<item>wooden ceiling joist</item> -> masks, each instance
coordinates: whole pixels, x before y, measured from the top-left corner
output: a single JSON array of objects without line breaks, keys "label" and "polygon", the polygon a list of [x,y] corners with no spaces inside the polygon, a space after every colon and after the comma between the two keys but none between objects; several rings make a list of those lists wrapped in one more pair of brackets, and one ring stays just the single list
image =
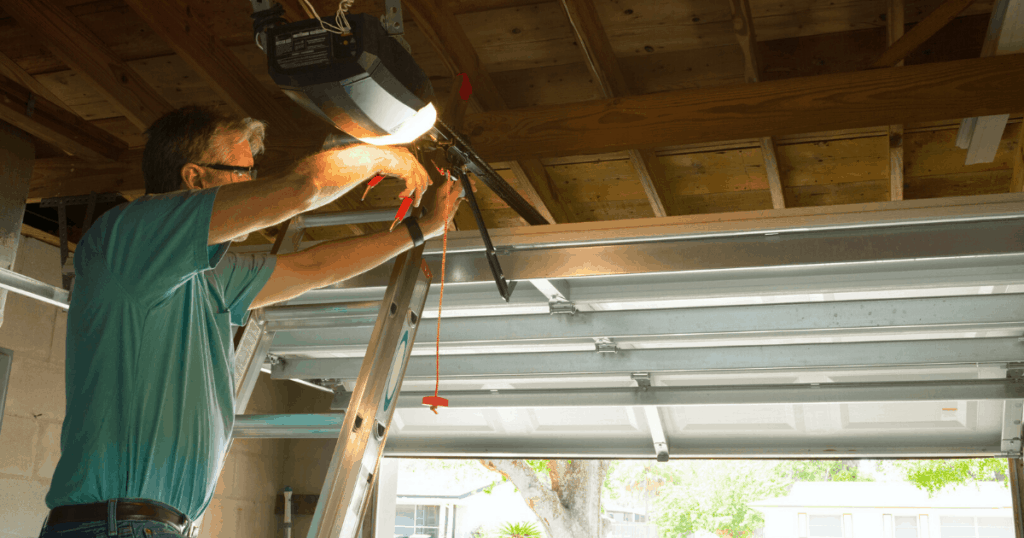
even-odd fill
[{"label": "wooden ceiling joist", "polygon": [[473,145],[483,158],[495,161],[513,160],[523,155],[546,157],[618,151],[640,147],[653,147],[876,126],[934,121],[1017,110],[1024,104],[1019,88],[1024,87],[1024,55],[1004,56],[764,82],[758,84],[676,91],[579,103],[568,106],[547,106],[481,113],[467,116],[464,127]]},{"label": "wooden ceiling joist", "polygon": [[302,132],[301,122],[270,93],[228,47],[224,45],[195,11],[174,1],[126,0],[127,4],[184,60],[238,113],[268,121],[272,133],[297,134]]},{"label": "wooden ceiling joist", "polygon": [[0,53],[0,74],[18,83],[34,93],[59,106],[69,112],[73,113],[72,109],[46,87],[5,54]]},{"label": "wooden ceiling joist", "polygon": [[7,77],[0,75],[0,119],[68,153],[85,159],[118,161],[128,146],[125,142],[44,98],[34,93]]},{"label": "wooden ceiling joist", "polygon": [[1019,133],[1016,147],[1014,153],[1011,186],[1011,192],[1017,193],[1024,192],[1024,126],[1022,126]]},{"label": "wooden ceiling joist", "polygon": [[[427,39],[434,47],[453,76],[459,73],[466,73],[473,88],[473,96],[483,109],[499,111],[507,109],[506,105],[493,81],[482,65],[467,35],[447,5],[439,5],[433,0],[413,0],[403,4]],[[527,155],[522,155],[509,161],[519,161],[510,163],[515,180],[509,183],[550,223],[562,223],[575,221],[568,204],[559,198],[553,184],[540,161]]]},{"label": "wooden ceiling joist", "polygon": [[[890,179],[890,200],[902,200],[904,195],[904,178],[903,143],[904,129],[902,124],[889,125],[888,134],[888,148],[889,158],[888,162]],[[905,11],[904,0],[889,0],[888,6],[887,27],[888,44],[890,48],[904,36],[904,29]],[[897,68],[905,63],[901,60],[896,63]]]},{"label": "wooden ceiling joist", "polygon": [[[604,28],[591,0],[561,0],[562,7],[567,16],[583,55],[587,66],[598,85],[604,98],[631,95],[632,91],[623,75]],[[628,151],[631,162],[637,172],[655,217],[667,217],[664,201],[669,198],[669,192],[663,169],[653,151],[649,149],[632,149]]]},{"label": "wooden ceiling joist", "polygon": [[[989,25],[981,53],[982,57],[1004,54],[1012,54],[1024,52],[1024,0],[997,0],[990,15]],[[969,118],[963,121],[956,145],[967,150],[965,164],[969,165],[992,162],[998,150],[1008,118],[1007,112],[1016,112],[1021,109],[1017,108],[1012,110],[1005,110],[1000,114]]]},{"label": "wooden ceiling joist", "polygon": [[142,149],[130,149],[124,152],[120,161],[85,161],[72,157],[57,157],[37,159],[34,163],[27,203],[38,203],[41,199],[57,197],[87,195],[92,192],[103,193],[119,192],[130,200],[144,194],[145,188],[141,167]]},{"label": "wooden ceiling joist", "polygon": [[[744,64],[745,82],[750,83],[757,83],[761,81],[761,63],[758,52],[756,35],[749,0],[730,0],[736,36],[744,55]],[[763,137],[760,144],[765,166],[765,170],[774,209],[785,209],[785,200],[778,163],[774,140],[770,137]]]},{"label": "wooden ceiling joist", "polygon": [[157,119],[174,108],[131,68],[119,58],[92,32],[82,24],[68,9],[51,2],[39,2],[32,0],[9,0],[4,3],[4,9],[18,20],[21,25],[32,28],[42,39],[56,56],[85,78],[136,127],[142,132]]},{"label": "wooden ceiling joist", "polygon": [[[877,68],[892,67],[905,58],[953,20],[969,6],[975,0],[947,0],[905,34],[902,28],[903,14],[898,15],[900,23],[899,36],[895,41],[890,41],[889,47],[877,61],[871,66]],[[889,27],[893,29],[892,18],[893,13],[891,9],[888,16]]]}]

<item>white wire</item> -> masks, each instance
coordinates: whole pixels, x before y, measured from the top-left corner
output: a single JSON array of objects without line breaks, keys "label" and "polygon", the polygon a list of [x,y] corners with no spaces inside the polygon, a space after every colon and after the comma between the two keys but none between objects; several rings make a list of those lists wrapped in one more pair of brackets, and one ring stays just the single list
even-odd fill
[{"label": "white wire", "polygon": [[318,21],[323,29],[329,32],[341,35],[347,35],[351,33],[351,27],[346,18],[345,13],[351,6],[355,0],[343,0],[339,1],[338,8],[334,20],[334,24],[325,21],[320,17],[315,8],[309,0],[301,0]]}]

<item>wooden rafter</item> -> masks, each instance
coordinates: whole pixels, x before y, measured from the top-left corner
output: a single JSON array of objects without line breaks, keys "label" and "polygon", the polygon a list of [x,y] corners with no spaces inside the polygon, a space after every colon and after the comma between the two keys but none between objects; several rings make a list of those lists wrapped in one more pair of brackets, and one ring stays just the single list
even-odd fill
[{"label": "wooden rafter", "polygon": [[[1011,54],[1024,52],[1024,5],[1023,0],[997,0],[993,6],[985,39],[981,53],[982,57],[1004,54]],[[991,162],[995,159],[1008,119],[1007,109],[1002,114],[965,118],[962,123],[956,146],[967,150],[965,165],[970,165]],[[1012,111],[1020,111],[1018,107]]]},{"label": "wooden rafter", "polygon": [[[904,158],[903,141],[904,129],[902,124],[889,125],[888,134],[888,162],[890,181],[890,200],[902,200],[904,193]],[[889,0],[887,19],[887,33],[888,43],[890,48],[904,36],[904,26],[905,15],[904,0]],[[905,63],[901,60],[896,63],[897,68]]]},{"label": "wooden rafter", "polygon": [[1020,87],[1024,86],[1024,54],[994,57],[764,82],[758,84],[675,91],[564,105],[487,112],[466,116],[465,128],[473,145],[484,158],[494,161],[512,160],[523,155],[552,156],[609,152],[628,149],[803,133],[901,123],[913,123],[990,114],[1019,109],[1021,101]]},{"label": "wooden rafter", "polygon": [[1024,192],[1024,125],[1020,125],[1016,148],[1014,152],[1011,187],[1011,192],[1016,193]]},{"label": "wooden rafter", "polygon": [[86,159],[118,161],[128,146],[124,141],[97,127],[44,98],[34,93],[7,77],[0,75],[0,119],[66,152]]},{"label": "wooden rafter", "polygon": [[[604,98],[629,95],[633,93],[622,73],[603,26],[591,0],[561,0],[560,3],[567,16],[583,55],[586,64],[598,85]],[[668,189],[663,169],[652,149],[642,150],[632,149],[628,151],[631,162],[637,172],[649,202],[656,217],[667,216],[664,200],[668,199]]]},{"label": "wooden rafter", "polygon": [[46,87],[6,55],[0,52],[0,74],[16,82],[32,92],[59,106],[69,112],[73,113],[72,109]]},{"label": "wooden rafter", "polygon": [[86,161],[73,157],[58,157],[35,159],[28,197],[28,203],[36,203],[45,198],[87,195],[91,193],[119,192],[130,200],[144,194],[145,187],[141,169],[142,149],[132,149],[124,152],[120,161]]},{"label": "wooden rafter", "polygon": [[174,1],[126,0],[127,4],[187,63],[238,113],[265,120],[271,125],[272,133],[301,134],[301,124],[260,82],[246,67],[230,49],[223,44],[196,12],[189,7]]},{"label": "wooden rafter", "polygon": [[52,2],[40,2],[32,0],[9,0],[4,3],[4,9],[16,18],[22,26],[33,29],[42,39],[56,56],[89,81],[100,93],[142,132],[157,119],[174,108],[131,68],[108,48],[96,35],[87,28],[67,9]]},{"label": "wooden rafter", "polygon": [[[404,8],[409,12],[422,32],[432,44],[452,74],[465,73],[472,84],[474,97],[484,110],[502,111],[507,108],[505,103],[492,79],[484,69],[468,37],[449,8],[431,0],[411,0],[403,3]],[[551,181],[539,159],[523,155],[512,160],[511,167],[516,180],[510,184],[550,222],[561,223],[574,221],[569,205],[560,200]]]},{"label": "wooden rafter", "polygon": [[[738,42],[744,54],[744,64],[745,82],[750,83],[756,83],[761,81],[761,64],[757,48],[756,32],[753,23],[752,12],[748,0],[730,0],[734,25]],[[760,144],[765,166],[766,177],[768,181],[773,208],[778,209],[785,208],[785,199],[778,164],[778,160],[774,140],[770,137],[763,137]]]},{"label": "wooden rafter", "polygon": [[[890,40],[889,47],[883,55],[871,65],[876,68],[892,67],[905,58],[963,12],[974,0],[947,0],[912,28],[909,32],[903,33],[902,26],[898,31],[900,36],[895,40]],[[889,16],[890,39],[893,35],[894,27],[892,17],[894,13],[890,6]],[[903,14],[897,14],[901,23],[904,19]]]},{"label": "wooden rafter", "polygon": [[[47,244],[57,247],[61,246],[59,237],[25,224],[21,224],[21,235],[35,239]],[[76,249],[76,243],[68,241],[67,246],[68,244],[68,250],[73,253]]]}]

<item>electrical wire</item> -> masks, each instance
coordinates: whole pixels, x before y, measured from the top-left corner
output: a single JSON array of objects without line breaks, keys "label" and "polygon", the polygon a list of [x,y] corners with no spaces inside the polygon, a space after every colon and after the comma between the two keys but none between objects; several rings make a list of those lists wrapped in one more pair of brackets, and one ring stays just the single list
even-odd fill
[{"label": "electrical wire", "polygon": [[338,6],[334,19],[334,24],[324,21],[318,14],[315,8],[309,0],[300,0],[307,12],[310,12],[319,22],[322,28],[326,31],[340,35],[347,35],[351,34],[351,26],[345,16],[345,14],[354,2],[354,0],[340,0]]}]

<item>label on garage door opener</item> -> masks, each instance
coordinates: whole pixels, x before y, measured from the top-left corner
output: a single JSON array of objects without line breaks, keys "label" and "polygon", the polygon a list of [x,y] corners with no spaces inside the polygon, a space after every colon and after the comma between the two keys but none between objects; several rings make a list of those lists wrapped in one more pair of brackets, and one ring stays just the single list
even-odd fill
[{"label": "label on garage door opener", "polygon": [[331,35],[325,30],[321,28],[299,32],[292,34],[275,36],[275,51],[276,61],[281,69],[293,69],[314,66],[324,66],[330,64],[331,43]]}]

